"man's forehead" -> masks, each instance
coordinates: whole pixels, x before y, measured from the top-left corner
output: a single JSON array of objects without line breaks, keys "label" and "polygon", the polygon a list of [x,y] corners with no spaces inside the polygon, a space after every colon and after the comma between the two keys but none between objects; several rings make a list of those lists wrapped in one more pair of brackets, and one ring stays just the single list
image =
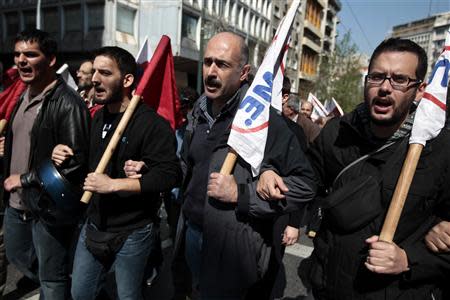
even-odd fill
[{"label": "man's forehead", "polygon": [[94,60],[93,67],[94,69],[98,69],[102,68],[109,69],[117,68],[118,70],[118,66],[115,60],[112,58],[108,56],[102,55],[98,55],[100,56],[96,56]]},{"label": "man's forehead", "polygon": [[381,53],[373,59],[370,71],[381,69],[386,69],[394,73],[411,73],[411,75],[415,74],[416,70],[418,66],[418,56],[414,53],[407,51],[386,51]]},{"label": "man's forehead", "polygon": [[208,43],[205,51],[204,58],[230,59],[240,60],[242,55],[240,49],[241,49],[239,41],[235,38],[228,36],[224,36],[221,38],[218,36],[214,36]]},{"label": "man's forehead", "polygon": [[91,62],[89,61],[87,61],[85,62],[80,65],[80,69],[92,69],[93,66]]},{"label": "man's forehead", "polygon": [[17,41],[15,44],[14,51],[18,51],[22,52],[27,51],[37,51],[41,52],[41,50],[38,42],[32,41]]}]

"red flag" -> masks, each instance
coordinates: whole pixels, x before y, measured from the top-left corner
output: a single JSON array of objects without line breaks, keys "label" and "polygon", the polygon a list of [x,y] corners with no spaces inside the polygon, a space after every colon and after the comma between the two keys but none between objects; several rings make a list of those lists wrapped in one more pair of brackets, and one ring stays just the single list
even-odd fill
[{"label": "red flag", "polygon": [[17,69],[16,67],[12,67],[10,68],[4,72],[3,77],[3,82],[2,80],[3,88],[6,89],[12,84],[15,83],[16,79],[20,78],[19,77],[19,74]]},{"label": "red flag", "polygon": [[173,57],[171,47],[169,36],[163,35],[151,59],[147,65],[136,89],[135,94],[140,95],[145,103],[156,110],[158,114],[170,122],[171,127],[174,129],[181,125],[182,121],[182,115],[180,109],[180,102],[178,92],[176,87]]},{"label": "red flag", "polygon": [[26,89],[26,85],[22,82],[18,74],[17,69],[10,68],[6,73],[8,74],[7,80],[11,80],[8,86],[4,91],[0,93],[0,119],[6,119],[8,122],[15,105],[24,91]]}]

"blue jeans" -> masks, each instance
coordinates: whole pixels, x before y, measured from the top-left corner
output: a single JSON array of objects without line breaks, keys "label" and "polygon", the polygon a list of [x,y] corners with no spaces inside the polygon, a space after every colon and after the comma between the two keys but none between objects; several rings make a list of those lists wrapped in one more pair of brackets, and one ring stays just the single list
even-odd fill
[{"label": "blue jeans", "polygon": [[5,210],[4,223],[4,236],[7,260],[16,267],[22,274],[36,282],[39,282],[38,273],[38,266],[37,259],[33,243],[32,233],[33,219],[24,217],[21,212],[11,207],[7,207]]},{"label": "blue jeans", "polygon": [[[51,300],[52,299],[69,299],[70,247],[74,232],[75,226],[49,226],[38,220],[32,219],[24,219],[20,211],[10,207],[7,207],[5,217],[5,240],[8,258],[19,270],[32,279],[39,279],[41,287],[41,299]],[[35,273],[36,266],[38,266],[38,274]]]},{"label": "blue jeans", "polygon": [[203,235],[202,231],[200,227],[188,221],[186,222],[185,247],[185,255],[187,264],[191,272],[192,276],[192,287],[194,291],[198,292],[200,288],[199,285],[201,268],[202,250],[203,239]]},{"label": "blue jeans", "polygon": [[81,231],[76,250],[72,278],[72,296],[74,300],[93,300],[96,296],[105,274],[110,269],[115,271],[115,277],[117,286],[117,290],[119,299],[125,299],[136,300],[143,299],[142,291],[143,287],[147,260],[152,247],[154,231],[153,224],[149,224],[132,232],[127,238],[121,248],[115,255],[114,260],[111,266],[106,266],[96,259],[86,247],[85,243],[86,237],[86,223]]}]

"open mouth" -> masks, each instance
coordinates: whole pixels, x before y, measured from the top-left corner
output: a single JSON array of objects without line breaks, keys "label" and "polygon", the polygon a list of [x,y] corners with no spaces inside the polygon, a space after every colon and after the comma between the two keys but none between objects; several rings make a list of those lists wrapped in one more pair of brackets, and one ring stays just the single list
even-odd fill
[{"label": "open mouth", "polygon": [[393,105],[393,103],[391,100],[387,99],[375,99],[372,106],[375,112],[381,113],[385,113],[390,110]]},{"label": "open mouth", "polygon": [[21,75],[24,76],[30,76],[32,73],[32,68],[30,67],[19,67],[18,69]]},{"label": "open mouth", "polygon": [[98,99],[98,97],[104,95],[106,92],[106,90],[102,88],[98,87],[96,87],[95,90],[95,95]]}]

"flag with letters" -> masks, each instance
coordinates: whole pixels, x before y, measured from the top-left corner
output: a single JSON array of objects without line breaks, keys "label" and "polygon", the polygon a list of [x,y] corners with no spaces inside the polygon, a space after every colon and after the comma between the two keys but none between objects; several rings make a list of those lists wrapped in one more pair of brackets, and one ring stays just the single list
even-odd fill
[{"label": "flag with letters", "polygon": [[285,53],[286,44],[289,39],[289,33],[301,0],[295,0],[289,9],[263,60],[250,87],[239,106],[232,124],[230,135],[228,141],[228,145],[236,151],[245,161],[251,165],[253,176],[258,176],[264,155],[264,153],[267,137],[269,122],[269,113],[271,104],[274,99],[282,91],[273,91],[274,81],[280,71],[280,66]]},{"label": "flag with letters", "polygon": [[416,112],[410,139],[410,144],[422,144],[424,147],[428,140],[435,138],[446,124],[446,116],[447,106],[446,101],[449,82],[450,68],[450,29],[447,30],[444,48],[434,67],[430,78]]}]

